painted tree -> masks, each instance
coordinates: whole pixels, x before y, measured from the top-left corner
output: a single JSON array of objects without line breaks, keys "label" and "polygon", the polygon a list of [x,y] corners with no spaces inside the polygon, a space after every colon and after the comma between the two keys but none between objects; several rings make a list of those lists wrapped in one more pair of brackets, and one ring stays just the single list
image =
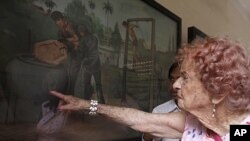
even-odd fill
[{"label": "painted tree", "polygon": [[52,9],[57,6],[56,3],[51,0],[31,0],[31,3],[33,1],[37,1],[41,4],[43,4],[48,8],[46,9],[45,9],[41,6],[40,6],[33,4],[34,8],[36,8],[41,14],[42,12],[42,14],[47,16],[51,14]]},{"label": "painted tree", "polygon": [[74,19],[81,18],[81,17],[86,15],[87,11],[86,7],[85,6],[82,2],[81,0],[74,0],[69,3],[68,4],[65,9],[64,11],[65,11],[66,16]]},{"label": "painted tree", "polygon": [[104,3],[103,6],[103,10],[105,11],[106,17],[106,24],[107,22],[106,27],[107,32],[108,30],[109,22],[108,24],[109,20],[109,14],[110,16],[113,12],[113,8],[112,4],[108,1]]},{"label": "painted tree", "polygon": [[93,27],[93,23],[91,18],[88,14],[88,12],[86,8],[85,4],[83,4],[81,0],[72,0],[66,7],[64,11],[66,17],[72,22],[77,25],[84,25],[88,28],[89,32],[92,32]]},{"label": "painted tree", "polygon": [[94,14],[91,14],[91,18],[93,23],[93,33],[95,33],[98,37],[99,39],[103,39],[104,37],[104,25],[102,23],[100,18],[95,16]]},{"label": "painted tree", "polygon": [[47,8],[48,8],[51,12],[53,8],[56,7],[56,3],[51,0],[44,0],[44,2]]},{"label": "painted tree", "polygon": [[96,4],[91,0],[89,0],[88,3],[89,7],[92,11],[93,13],[94,8],[95,10]]}]

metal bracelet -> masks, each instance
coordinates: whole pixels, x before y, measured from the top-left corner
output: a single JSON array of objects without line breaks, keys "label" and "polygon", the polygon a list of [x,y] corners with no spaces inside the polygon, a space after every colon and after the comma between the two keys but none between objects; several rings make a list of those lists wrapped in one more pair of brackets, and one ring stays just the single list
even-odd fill
[{"label": "metal bracelet", "polygon": [[98,103],[98,101],[96,100],[91,100],[90,103],[89,111],[90,109],[89,114],[90,115],[96,115],[97,113],[98,107],[97,109]]}]

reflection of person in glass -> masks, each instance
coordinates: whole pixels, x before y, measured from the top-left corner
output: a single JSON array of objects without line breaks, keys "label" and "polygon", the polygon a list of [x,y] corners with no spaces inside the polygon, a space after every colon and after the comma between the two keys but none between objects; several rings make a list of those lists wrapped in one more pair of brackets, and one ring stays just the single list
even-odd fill
[{"label": "reflection of person in glass", "polygon": [[98,49],[98,41],[96,37],[88,31],[87,27],[84,25],[80,25],[78,28],[79,38],[80,36],[79,45],[79,52],[85,53],[84,54],[84,58],[82,58],[82,65],[81,63],[82,71],[79,72],[84,74],[82,74],[83,83],[83,87],[84,91],[83,90],[84,95],[83,98],[89,100],[91,97],[93,93],[92,87],[91,84],[91,77],[93,76],[95,83],[96,93],[98,101],[102,102],[100,103],[105,103],[105,102],[102,89],[101,78],[101,66]]},{"label": "reflection of person in glass", "polygon": [[98,113],[103,115],[117,122],[142,132],[151,134],[160,137],[175,138],[182,139],[182,141],[230,141],[230,125],[234,124],[249,125],[250,121],[250,55],[246,48],[245,48],[237,42],[232,41],[226,38],[208,38],[201,41],[188,44],[181,48],[177,59],[180,64],[180,77],[174,82],[173,86],[177,93],[178,106],[181,108],[181,112],[163,113],[165,114],[155,113],[147,113],[136,109],[100,104],[96,101],[90,101],[81,99],[71,96],[67,96],[54,91],[50,92],[54,95],[58,97],[66,103],[58,106],[59,110],[70,110],[74,111],[89,110],[91,115]]},{"label": "reflection of person in glass", "polygon": [[[177,105],[177,101],[176,99],[172,99],[157,106],[152,110],[152,113],[166,113],[175,112],[179,112],[180,110]],[[171,93],[172,97],[176,97],[176,93],[173,88],[173,85],[176,80],[180,77],[179,66],[180,65],[176,62],[172,64],[169,69],[168,78],[169,81],[168,86],[170,90],[170,95]],[[142,141],[179,141],[179,139],[161,138],[152,136],[152,135],[145,133],[144,133],[142,137]]]}]

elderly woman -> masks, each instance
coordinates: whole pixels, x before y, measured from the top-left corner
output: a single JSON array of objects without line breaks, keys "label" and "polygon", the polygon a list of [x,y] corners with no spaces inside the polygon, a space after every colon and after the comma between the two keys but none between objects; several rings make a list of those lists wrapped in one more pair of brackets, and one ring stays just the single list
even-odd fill
[{"label": "elderly woman", "polygon": [[64,101],[65,105],[59,105],[59,110],[73,110],[77,111],[86,110],[90,110],[90,114],[94,114],[98,113],[108,117],[115,121],[130,127],[136,130],[149,133],[155,136],[173,138],[178,138],[184,141],[209,141],[213,140],[218,141],[229,141],[229,125],[234,124],[250,124],[250,115],[249,111],[250,107],[250,81],[249,58],[247,51],[238,42],[233,42],[226,38],[208,38],[203,41],[186,45],[180,50],[177,58],[181,66],[181,77],[173,84],[178,93],[178,104],[182,110],[181,112],[160,114],[148,113],[130,108],[111,106],[97,103],[96,101],[88,101],[69,96],[64,95],[54,91],[50,92]]}]

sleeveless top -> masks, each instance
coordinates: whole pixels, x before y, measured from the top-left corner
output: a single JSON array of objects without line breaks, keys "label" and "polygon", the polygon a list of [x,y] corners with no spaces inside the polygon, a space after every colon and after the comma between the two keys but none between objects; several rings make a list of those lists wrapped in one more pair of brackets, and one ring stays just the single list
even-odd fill
[{"label": "sleeveless top", "polygon": [[[187,114],[186,120],[184,132],[181,141],[230,141],[230,137],[229,133],[223,136],[220,136],[216,134],[209,136],[208,136],[207,132],[207,128],[202,125],[195,117],[189,114],[188,116]],[[250,125],[250,115],[249,115],[240,123],[243,125]]]}]

